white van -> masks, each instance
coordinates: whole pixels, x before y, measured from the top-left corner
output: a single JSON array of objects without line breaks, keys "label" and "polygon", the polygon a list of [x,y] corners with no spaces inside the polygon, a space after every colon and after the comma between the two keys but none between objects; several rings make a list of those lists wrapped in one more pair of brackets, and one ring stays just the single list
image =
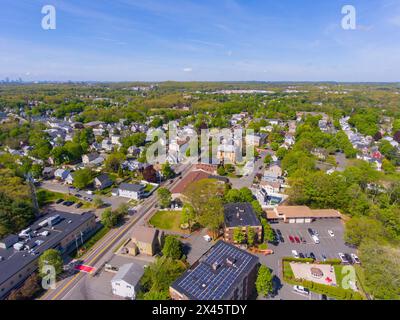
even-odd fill
[{"label": "white van", "polygon": [[315,244],[319,244],[320,242],[319,238],[315,235],[312,235],[312,238]]},{"label": "white van", "polygon": [[310,295],[308,294],[310,293],[308,289],[307,289],[302,286],[294,286],[293,289],[295,292],[306,295]]}]

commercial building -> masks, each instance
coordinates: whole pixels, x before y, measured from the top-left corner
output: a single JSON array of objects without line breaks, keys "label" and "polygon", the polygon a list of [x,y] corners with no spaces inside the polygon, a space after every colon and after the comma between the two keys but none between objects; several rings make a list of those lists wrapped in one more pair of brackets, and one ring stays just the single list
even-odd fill
[{"label": "commercial building", "polygon": [[258,267],[258,257],[255,256],[228,243],[219,241],[211,248],[180,277],[170,286],[170,295],[173,300],[247,300],[254,293]]},{"label": "commercial building", "polygon": [[4,298],[10,291],[19,285],[36,270],[39,257],[45,251],[49,249],[56,249],[63,253],[71,251],[84,242],[96,229],[96,216],[90,213],[85,213],[80,215],[61,212],[57,212],[43,217],[34,223],[28,228],[20,232],[19,235],[12,235],[1,241],[0,250],[0,299]]},{"label": "commercial building", "polygon": [[242,232],[247,233],[249,229],[253,229],[255,236],[255,241],[259,243],[262,239],[262,226],[253,209],[252,205],[249,203],[229,203],[224,206],[224,240],[231,243],[234,243],[234,235],[235,229],[240,228]]},{"label": "commercial building", "polygon": [[267,219],[270,221],[276,221],[274,222],[282,221],[286,223],[310,223],[316,220],[323,219],[341,219],[341,214],[337,210],[331,209],[323,209],[313,210],[306,206],[278,206],[273,210],[267,211]]}]

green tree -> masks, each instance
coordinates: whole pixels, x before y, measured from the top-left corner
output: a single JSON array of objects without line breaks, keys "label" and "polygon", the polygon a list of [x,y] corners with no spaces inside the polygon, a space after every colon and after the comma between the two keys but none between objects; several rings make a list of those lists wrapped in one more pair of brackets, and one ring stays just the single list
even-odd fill
[{"label": "green tree", "polygon": [[272,243],[276,240],[275,237],[275,233],[273,229],[269,223],[268,223],[267,219],[263,218],[261,219],[261,223],[263,227],[264,241],[266,241]]},{"label": "green tree", "polygon": [[182,211],[182,218],[181,223],[183,224],[187,224],[189,228],[189,230],[192,230],[193,223],[195,222],[196,216],[193,207],[189,204],[185,203],[183,206]]},{"label": "green tree", "polygon": [[247,243],[251,248],[254,244],[256,239],[254,238],[256,238],[256,234],[253,228],[249,227],[247,229]]},{"label": "green tree", "polygon": [[399,283],[400,275],[400,250],[396,247],[385,245],[369,240],[363,242],[359,248],[359,257],[362,262],[367,290],[375,299],[392,300],[400,300],[400,287]]},{"label": "green tree", "polygon": [[346,223],[346,227],[344,236],[345,242],[357,246],[361,244],[364,239],[368,239],[377,240],[381,239],[384,232],[382,224],[377,220],[366,217],[354,217]]},{"label": "green tree", "polygon": [[49,265],[54,267],[55,269],[56,275],[58,275],[62,273],[63,269],[63,260],[60,251],[59,251],[55,249],[49,249],[45,251],[44,251],[42,255],[39,258],[38,265],[39,263],[39,272],[42,277],[46,276],[46,271],[45,273],[43,268],[45,265]]},{"label": "green tree", "polygon": [[261,295],[265,297],[269,295],[269,294],[273,292],[273,276],[270,269],[267,267],[263,265],[261,265],[258,271],[258,273],[256,281],[256,289],[259,295]]},{"label": "green tree", "polygon": [[238,244],[241,244],[245,242],[246,240],[246,235],[243,231],[241,227],[235,227],[233,231],[233,241]]},{"label": "green tree", "polygon": [[170,179],[174,177],[175,175],[175,173],[171,167],[169,163],[170,162],[166,162],[166,163],[162,165],[161,173],[165,179]]},{"label": "green tree", "polygon": [[116,173],[118,172],[120,168],[122,163],[125,159],[125,155],[124,154],[119,152],[117,152],[109,154],[105,161],[105,166],[106,170]]},{"label": "green tree", "polygon": [[74,172],[74,177],[73,186],[79,189],[83,189],[90,185],[93,181],[93,177],[94,175],[91,169],[87,168],[83,168],[85,169],[78,170]]},{"label": "green tree", "polygon": [[169,258],[175,259],[176,260],[181,258],[183,254],[182,243],[178,240],[176,236],[168,235],[167,235],[164,240],[164,245],[162,251],[163,255]]},{"label": "green tree", "polygon": [[180,260],[176,260],[163,256],[164,257],[156,258],[155,262],[147,267],[146,267],[143,275],[140,281],[140,292],[138,295],[138,299],[165,299],[170,298],[169,293],[169,288],[172,283],[184,272],[186,268],[184,263]]},{"label": "green tree", "polygon": [[93,204],[97,207],[95,208],[101,208],[104,204],[104,202],[101,197],[97,196],[95,196],[93,200]]},{"label": "green tree", "polygon": [[171,192],[166,188],[162,187],[157,190],[158,197],[160,205],[163,208],[167,208],[171,206],[172,199],[171,194]]},{"label": "green tree", "polygon": [[104,226],[108,228],[112,228],[116,226],[118,222],[118,215],[113,212],[112,211],[110,208],[108,208],[104,210],[101,215],[101,221]]}]

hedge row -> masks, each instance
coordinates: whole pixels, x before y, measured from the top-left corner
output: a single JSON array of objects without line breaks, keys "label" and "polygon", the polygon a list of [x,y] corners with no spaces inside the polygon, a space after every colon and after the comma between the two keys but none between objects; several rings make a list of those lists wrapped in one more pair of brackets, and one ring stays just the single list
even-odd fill
[{"label": "hedge row", "polygon": [[288,283],[294,285],[299,285],[304,287],[316,293],[320,294],[324,294],[330,297],[334,298],[338,300],[364,300],[360,293],[349,289],[345,289],[338,287],[321,284],[310,281],[304,280],[299,280],[292,278],[283,278]]}]

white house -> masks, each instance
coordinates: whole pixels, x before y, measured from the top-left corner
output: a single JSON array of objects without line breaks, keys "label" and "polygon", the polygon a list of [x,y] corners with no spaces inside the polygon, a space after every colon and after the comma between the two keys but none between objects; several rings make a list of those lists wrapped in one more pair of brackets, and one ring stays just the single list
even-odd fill
[{"label": "white house", "polygon": [[124,197],[136,200],[140,200],[143,197],[144,193],[144,186],[140,184],[135,184],[121,183],[119,186],[118,190],[118,194],[120,197]]},{"label": "white house", "polygon": [[122,297],[126,299],[130,299],[134,300],[136,298],[136,294],[138,290],[140,280],[144,272],[144,268],[139,265],[133,263],[129,263],[124,265],[120,267],[118,272],[111,281],[112,290],[113,294]]},{"label": "white house", "polygon": [[73,173],[70,173],[65,180],[66,183],[72,185],[74,181]]},{"label": "white house", "polygon": [[59,169],[55,170],[54,174],[55,178],[58,178],[64,180],[70,175],[70,171],[68,170],[62,169]]}]

